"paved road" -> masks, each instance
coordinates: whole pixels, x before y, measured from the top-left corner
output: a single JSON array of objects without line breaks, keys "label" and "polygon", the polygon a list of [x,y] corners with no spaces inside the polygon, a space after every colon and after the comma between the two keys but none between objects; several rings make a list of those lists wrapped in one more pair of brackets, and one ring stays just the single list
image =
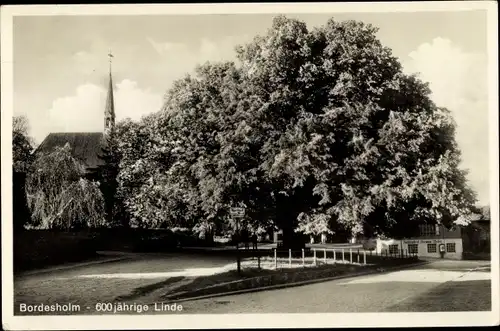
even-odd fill
[{"label": "paved road", "polygon": [[489,263],[465,261],[436,261],[427,265],[405,270],[362,277],[320,283],[298,287],[193,301],[182,303],[185,312],[192,313],[305,313],[338,312],[400,312],[449,311],[491,311],[491,287]]},{"label": "paved road", "polygon": [[[182,304],[184,313],[293,313],[322,312],[385,312],[398,311],[491,310],[491,292],[489,263],[464,261],[436,261],[427,265],[412,269],[368,276],[327,282],[292,288],[184,302]],[[14,311],[19,314],[21,304],[62,304],[71,303],[81,305],[81,313],[95,314],[95,304],[100,303],[123,302],[142,304],[155,302],[175,280],[179,286],[179,279],[182,275],[207,274],[220,271],[224,266],[233,261],[226,257],[158,255],[143,255],[126,260],[40,274],[17,277],[14,284]]]},{"label": "paved road", "polygon": [[[162,254],[135,254],[127,259],[114,262],[82,266],[64,270],[58,270],[40,273],[30,273],[14,278],[14,313],[20,313],[21,304],[34,305],[44,304],[49,305],[64,305],[69,303],[81,306],[85,313],[90,313],[94,312],[96,304],[130,301],[138,303],[151,302],[151,298],[157,297],[156,291],[161,291],[182,276],[199,275],[207,275],[218,272],[228,264],[234,262],[232,258],[228,257]],[[183,283],[178,281],[177,286]]]}]

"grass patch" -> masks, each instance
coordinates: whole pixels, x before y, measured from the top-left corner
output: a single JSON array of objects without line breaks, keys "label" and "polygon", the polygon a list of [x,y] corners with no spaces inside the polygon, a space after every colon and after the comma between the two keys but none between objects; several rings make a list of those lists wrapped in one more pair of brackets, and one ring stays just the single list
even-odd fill
[{"label": "grass patch", "polygon": [[235,270],[209,276],[197,277],[191,282],[176,288],[170,291],[163,296],[164,299],[173,300],[218,293],[223,293],[238,290],[290,283],[294,283],[307,280],[326,278],[371,269],[369,266],[358,266],[342,264],[329,265],[321,265],[316,267],[298,268],[284,268],[276,270],[270,269],[245,268],[239,273]]},{"label": "grass patch", "polygon": [[181,293],[195,291],[216,285],[234,281],[242,280],[247,279],[254,277],[266,275],[270,275],[277,272],[276,271],[263,269],[259,270],[255,269],[245,269],[240,274],[235,270],[229,271],[227,272],[209,276],[199,277],[194,278],[192,282],[179,287],[172,291],[166,294]]},{"label": "grass patch", "polygon": [[186,277],[180,276],[176,277],[172,277],[160,282],[155,283],[140,287],[135,289],[129,294],[121,296],[116,297],[114,301],[122,301],[133,300],[150,293],[163,287],[181,281]]}]

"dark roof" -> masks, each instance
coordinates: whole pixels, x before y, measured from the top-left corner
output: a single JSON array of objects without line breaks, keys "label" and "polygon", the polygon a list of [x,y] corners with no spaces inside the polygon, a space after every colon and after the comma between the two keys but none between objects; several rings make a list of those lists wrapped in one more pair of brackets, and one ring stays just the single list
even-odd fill
[{"label": "dark roof", "polygon": [[480,223],[480,222],[484,223],[488,223],[491,222],[490,218],[483,218],[485,217],[477,219],[472,220],[472,222]]},{"label": "dark roof", "polygon": [[102,154],[103,132],[76,132],[72,133],[50,133],[39,146],[35,152],[51,152],[56,147],[63,147],[67,142],[71,147],[72,155],[83,162],[87,168],[95,168],[103,164],[103,161],[99,158]]}]

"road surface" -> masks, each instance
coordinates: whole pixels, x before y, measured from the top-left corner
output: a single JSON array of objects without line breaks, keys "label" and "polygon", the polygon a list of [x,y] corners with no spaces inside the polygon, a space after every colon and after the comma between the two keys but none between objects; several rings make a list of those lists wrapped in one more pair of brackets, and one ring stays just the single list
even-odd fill
[{"label": "road surface", "polygon": [[[72,304],[81,306],[84,313],[95,313],[95,305],[121,301],[133,301],[139,303],[150,302],[169,285],[183,276],[202,275],[208,275],[219,272],[229,263],[234,263],[232,257],[202,256],[179,254],[133,254],[129,258],[120,261],[82,266],[73,268],[39,273],[35,272],[30,272],[14,278],[14,313],[21,313],[21,305],[53,305],[57,304],[61,305]],[[178,286],[183,284],[179,281]]]},{"label": "road surface", "polygon": [[418,312],[441,311],[491,311],[491,285],[489,263],[466,261],[435,261],[430,264],[410,269],[355,278],[338,280],[297,287],[192,301],[182,303],[185,313],[311,313],[354,312]]},{"label": "road surface", "polygon": [[[182,302],[183,313],[193,314],[206,313],[281,313],[360,312],[470,311],[491,311],[491,287],[489,262],[453,261],[436,261],[426,265],[404,270],[366,276],[325,282],[297,287],[207,299]],[[73,303],[82,306],[80,313],[96,314],[95,304],[121,301],[129,303],[143,304],[157,302],[166,291],[167,287],[184,275],[207,274],[218,272],[233,260],[226,257],[159,255],[141,255],[130,259],[116,262],[93,265],[70,269],[16,277],[14,284],[14,312],[20,314],[20,305],[59,304]]]}]

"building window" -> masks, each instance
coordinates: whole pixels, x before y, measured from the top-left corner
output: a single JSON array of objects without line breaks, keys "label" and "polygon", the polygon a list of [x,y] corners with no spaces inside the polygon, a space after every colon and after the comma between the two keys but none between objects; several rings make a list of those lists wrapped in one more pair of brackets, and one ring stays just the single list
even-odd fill
[{"label": "building window", "polygon": [[456,251],[456,244],[454,243],[447,243],[446,246],[446,251],[451,253],[455,253]]},{"label": "building window", "polygon": [[437,232],[437,227],[434,225],[425,224],[419,226],[420,230],[420,235],[423,236],[435,236]]},{"label": "building window", "polygon": [[417,254],[418,252],[418,244],[408,244],[408,253],[413,254]]},{"label": "building window", "polygon": [[389,245],[389,254],[393,255],[394,254],[398,254],[399,250],[399,246],[396,244],[392,245]]},{"label": "building window", "polygon": [[428,244],[427,247],[427,252],[430,253],[436,253],[437,251],[437,245],[435,244]]}]

